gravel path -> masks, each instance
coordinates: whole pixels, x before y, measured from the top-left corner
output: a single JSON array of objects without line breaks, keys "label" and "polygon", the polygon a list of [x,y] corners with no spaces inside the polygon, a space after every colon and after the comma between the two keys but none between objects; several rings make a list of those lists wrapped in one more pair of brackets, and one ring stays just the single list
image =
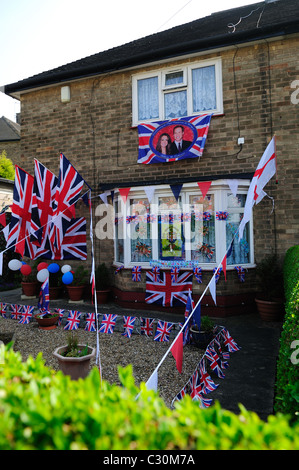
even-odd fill
[{"label": "gravel path", "polygon": [[[101,366],[103,379],[111,383],[119,384],[118,373],[118,366],[124,366],[132,364],[135,383],[146,382],[168,349],[171,343],[154,341],[152,337],[146,337],[137,333],[128,338],[124,337],[119,330],[111,334],[100,333],[99,337]],[[19,324],[17,320],[0,318],[0,335],[7,333],[14,333],[14,349],[20,352],[24,361],[30,355],[34,358],[41,350],[46,365],[53,369],[58,371],[58,363],[52,352],[59,346],[66,344],[68,331],[64,330],[63,326],[59,326],[55,329],[50,331],[40,330],[35,320],[26,325]],[[177,371],[175,361],[170,352],[158,370],[158,390],[160,395],[169,407],[173,399],[188,381],[204,352],[192,345],[188,345],[184,347],[183,360],[183,370],[182,375]],[[97,336],[95,332],[89,332],[80,327],[77,331],[78,342],[96,347]],[[91,361],[91,366],[95,366],[95,360]]]}]

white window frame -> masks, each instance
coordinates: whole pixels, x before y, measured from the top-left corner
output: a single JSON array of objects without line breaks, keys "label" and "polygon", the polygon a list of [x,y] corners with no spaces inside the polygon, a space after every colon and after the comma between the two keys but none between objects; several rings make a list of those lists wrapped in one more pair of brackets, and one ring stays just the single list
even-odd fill
[{"label": "white window frame", "polygon": [[[135,262],[131,261],[131,253],[130,224],[126,224],[126,216],[130,214],[130,199],[147,199],[143,187],[131,188],[126,204],[116,190],[114,204],[119,200],[122,213],[121,215],[122,233],[125,234],[124,243],[124,261],[120,262],[116,260],[116,233],[114,227],[114,265],[118,266],[122,265],[126,268],[131,268],[137,264],[144,268],[150,268],[150,260],[157,260],[159,256],[158,223],[158,198],[165,196],[174,196],[168,185],[160,185],[156,187],[154,196],[151,202],[151,208],[150,212],[157,214],[156,221],[150,224],[152,244],[152,258],[147,262]],[[215,240],[216,262],[210,263],[198,262],[198,265],[205,270],[211,270],[220,264],[226,252],[226,229],[225,222],[215,219]],[[225,180],[217,180],[212,182],[211,186],[207,194],[214,194],[214,211],[227,210],[227,195],[232,193]],[[189,196],[200,194],[197,184],[191,183],[185,183],[180,195],[183,209],[189,206]],[[252,218],[249,222],[249,239],[250,259],[250,263],[242,263],[242,266],[247,268],[254,267],[254,252],[253,229],[253,223]],[[247,194],[250,180],[242,180],[239,185],[238,194]],[[191,260],[191,252],[190,247],[187,242],[185,245],[186,261]],[[191,227],[190,222],[184,222],[185,226],[185,234],[190,234]],[[227,265],[227,270],[233,270],[237,264]],[[238,235],[236,235],[235,242],[238,242]],[[237,210],[243,212],[244,208]]]},{"label": "white window frame", "polygon": [[[187,115],[189,116],[203,114],[210,112],[216,115],[223,114],[223,103],[222,80],[222,63],[221,58],[217,58],[210,60],[203,60],[185,65],[159,69],[155,71],[145,73],[145,72],[137,74],[132,76],[132,126],[135,127],[142,122],[148,122],[164,120],[164,97],[165,93],[177,91],[187,90]],[[211,110],[205,110],[193,112],[192,97],[192,70],[199,68],[207,67],[212,65],[215,66],[216,98],[216,108]],[[151,78],[156,76],[158,79],[158,87],[159,117],[154,119],[142,120],[138,120],[138,81],[144,79]],[[165,85],[165,79],[167,74],[182,71],[184,76],[183,83],[170,85]]]}]

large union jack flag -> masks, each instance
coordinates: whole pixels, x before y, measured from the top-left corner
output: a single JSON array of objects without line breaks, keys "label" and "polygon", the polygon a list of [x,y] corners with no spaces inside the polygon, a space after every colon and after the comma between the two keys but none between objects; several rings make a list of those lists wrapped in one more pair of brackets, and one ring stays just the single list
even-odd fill
[{"label": "large union jack flag", "polygon": [[58,180],[56,176],[37,160],[35,158],[34,162],[35,166],[31,215],[31,242],[38,246],[41,246],[43,240],[43,246],[48,239],[50,230],[50,224],[53,214],[53,204]]},{"label": "large union jack flag", "polygon": [[53,206],[53,215],[50,234],[50,238],[52,242],[56,247],[60,247],[64,234],[63,219],[69,221],[75,216],[74,205],[78,200],[85,181],[62,153],[60,156],[60,168]]},{"label": "large union jack flag", "polygon": [[187,303],[189,292],[192,292],[192,278],[193,274],[189,272],[185,272],[177,276],[177,281],[173,280],[170,272],[163,272],[160,277],[159,281],[155,280],[155,275],[149,271],[146,274],[146,294],[145,299],[146,303],[157,303],[166,307],[171,307],[175,305],[183,305]]},{"label": "large union jack flag", "polygon": [[31,216],[32,194],[34,178],[29,174],[18,166],[16,164],[15,169],[15,176],[13,196],[13,203],[11,206],[11,213],[12,211],[11,221],[9,225],[9,232],[7,238],[7,248],[11,248],[22,256],[27,256],[34,260],[34,250],[32,245],[29,240],[31,223]]},{"label": "large union jack flag", "polygon": [[[148,123],[143,123],[138,126],[139,142],[139,146],[138,163],[146,164],[172,162],[188,158],[198,158],[202,155],[207,137],[212,114],[205,114],[205,115],[186,117],[165,121],[160,121]],[[179,125],[184,129],[184,137],[182,150],[173,150],[173,140],[174,128]],[[168,150],[165,155],[159,145],[160,138],[163,134],[168,136],[169,143]]]}]

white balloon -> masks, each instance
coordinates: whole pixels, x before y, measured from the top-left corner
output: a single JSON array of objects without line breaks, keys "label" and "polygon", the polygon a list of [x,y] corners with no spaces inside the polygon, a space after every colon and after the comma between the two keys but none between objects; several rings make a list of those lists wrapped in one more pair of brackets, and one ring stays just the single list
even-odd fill
[{"label": "white balloon", "polygon": [[18,259],[14,259],[10,261],[9,261],[8,265],[9,269],[13,270],[14,271],[15,271],[21,268],[22,264],[21,261],[17,260]]},{"label": "white balloon", "polygon": [[37,274],[37,279],[39,282],[43,282],[49,277],[49,273],[48,269],[44,269],[40,270]]},{"label": "white balloon", "polygon": [[71,269],[72,269],[70,265],[63,265],[61,268],[62,273],[65,273],[71,271]]}]

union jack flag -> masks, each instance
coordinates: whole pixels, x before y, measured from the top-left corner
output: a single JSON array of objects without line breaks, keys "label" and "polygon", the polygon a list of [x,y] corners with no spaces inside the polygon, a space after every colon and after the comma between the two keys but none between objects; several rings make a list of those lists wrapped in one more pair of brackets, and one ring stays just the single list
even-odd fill
[{"label": "union jack flag", "polygon": [[47,312],[49,309],[49,278],[47,278],[43,283],[41,287],[40,294],[39,293],[38,308],[42,311]]},{"label": "union jack flag", "polygon": [[236,266],[235,268],[237,272],[240,282],[245,282],[245,271],[243,267],[241,266]]},{"label": "union jack flag", "polygon": [[17,165],[15,167],[15,176],[13,196],[13,203],[11,206],[11,213],[12,211],[11,221],[9,225],[9,232],[7,238],[7,243],[6,247],[13,249],[22,256],[27,256],[34,260],[34,248],[29,239],[30,238],[31,216],[32,193],[34,178],[29,174]]},{"label": "union jack flag", "polygon": [[173,324],[174,323],[166,322],[159,320],[157,325],[156,332],[154,339],[156,341],[164,342],[169,341],[169,337]]},{"label": "union jack flag", "polygon": [[[195,304],[192,298],[191,293],[189,293],[188,299],[186,304],[184,316],[186,322],[191,313],[195,307]],[[190,343],[190,326],[191,318],[186,325],[184,329],[183,336],[183,344],[185,347],[185,345]]]},{"label": "union jack flag", "polygon": [[154,281],[156,282],[160,282],[160,268],[156,266],[155,265],[152,269],[152,272],[154,276]]},{"label": "union jack flag", "polygon": [[87,256],[86,235],[86,220],[84,217],[72,219],[71,221],[63,220],[64,236],[62,242],[60,246],[54,249],[51,258],[56,260],[63,259],[77,259],[86,260]]},{"label": "union jack flag", "polygon": [[217,268],[216,266],[213,270],[213,273],[215,273],[215,282],[217,283],[219,281],[220,275],[222,271],[222,267],[221,266]]},{"label": "union jack flag", "polygon": [[95,318],[95,313],[88,313],[87,312],[86,317],[85,331],[89,331],[92,332],[96,331]]},{"label": "union jack flag", "polygon": [[213,340],[213,344],[215,344],[220,356],[221,360],[221,367],[222,369],[226,369],[229,365],[227,361],[228,359],[229,361],[229,352],[224,352],[222,349],[220,341],[218,340],[218,336]]},{"label": "union jack flag", "polygon": [[202,269],[199,267],[194,267],[193,270],[195,277],[198,283],[202,283]]},{"label": "union jack flag", "polygon": [[176,396],[172,401],[172,407],[175,401],[179,401],[183,399],[187,394],[187,386],[184,386],[183,388]]},{"label": "union jack flag", "polygon": [[224,346],[226,346],[228,348],[229,352],[235,352],[239,350],[240,348],[231,336],[227,329],[225,327],[221,332],[222,335],[224,339]]},{"label": "union jack flag", "polygon": [[140,282],[141,280],[141,266],[134,266],[132,269],[132,281],[136,282]]},{"label": "union jack flag", "polygon": [[34,310],[34,306],[23,306],[23,310],[21,316],[21,320],[20,318],[19,323],[24,324],[29,324],[31,318]]},{"label": "union jack flag", "polygon": [[58,326],[59,324],[60,326],[65,312],[65,309],[55,308],[54,307],[54,312],[59,314]]},{"label": "union jack flag", "polygon": [[115,326],[117,317],[117,315],[113,314],[104,314],[103,317],[100,327],[99,331],[102,333],[112,334],[114,331]]},{"label": "union jack flag", "polygon": [[220,384],[215,384],[214,382],[206,370],[205,365],[204,359],[202,359],[199,364],[199,370],[200,382],[202,386],[202,391],[205,395],[215,390],[219,385]]},{"label": "union jack flag", "polygon": [[39,246],[49,243],[48,239],[50,231],[50,224],[53,214],[53,204],[58,180],[56,176],[37,160],[34,160],[35,166],[34,179],[32,200],[31,221],[31,240],[35,245]]},{"label": "union jack flag", "polygon": [[215,372],[218,377],[224,379],[224,374],[221,368],[220,361],[220,359],[218,355],[214,349],[210,346],[206,349],[205,356],[209,363],[211,369]]},{"label": "union jack flag", "polygon": [[213,401],[212,399],[204,398],[202,395],[202,393],[198,393],[198,394],[194,396],[193,401],[198,401],[199,403],[200,408],[204,409],[210,407]]},{"label": "union jack flag", "polygon": [[172,267],[171,270],[171,278],[172,282],[177,282],[179,273],[180,273],[180,268],[178,267]]},{"label": "union jack flag", "polygon": [[151,272],[146,272],[146,292],[145,299],[146,303],[157,303],[166,307],[171,307],[176,304],[181,305],[187,303],[189,292],[192,291],[192,278],[193,274],[188,272],[179,275],[177,280],[175,283],[171,278],[171,272],[166,272],[162,273],[162,277],[160,278],[160,282],[155,281],[155,275]]},{"label": "union jack flag", "polygon": [[79,326],[80,322],[81,314],[80,312],[71,310],[68,315],[66,324],[64,327],[65,330],[77,330]]},{"label": "union jack flag", "polygon": [[65,233],[62,221],[65,219],[69,222],[75,215],[74,210],[74,205],[78,200],[85,181],[66,158],[62,153],[60,156],[60,168],[53,206],[53,214],[50,235],[51,242],[57,247],[60,247]]},{"label": "union jack flag", "polygon": [[[187,158],[197,158],[202,155],[207,137],[212,114],[204,114],[206,115],[184,117],[179,120],[175,119],[166,121],[160,121],[148,123],[143,123],[138,126],[139,142],[139,146],[138,163],[146,164],[159,163],[163,163],[181,160]],[[187,132],[190,136],[188,139],[190,143],[186,149],[177,154],[164,155],[157,150],[156,146],[156,142],[161,134],[165,132],[172,136],[173,134],[173,130],[176,125],[181,125],[185,130],[185,136]]]},{"label": "union jack flag", "polygon": [[3,302],[0,302],[0,313],[3,318],[6,318],[6,312],[8,304]]},{"label": "union jack flag", "polygon": [[12,304],[11,303],[10,308],[12,313],[11,314],[11,319],[15,319],[17,320],[19,316],[21,316],[23,310],[23,306],[22,305]]},{"label": "union jack flag", "polygon": [[153,334],[153,328],[154,320],[156,319],[150,318],[140,318],[141,330],[141,335],[152,336]]},{"label": "union jack flag", "polygon": [[191,387],[190,396],[193,398],[197,397],[195,396],[202,392],[202,386],[200,381],[200,377],[198,371],[196,370],[192,375],[190,379],[190,389]]},{"label": "union jack flag", "polygon": [[123,317],[124,327],[124,332],[121,334],[124,335],[126,337],[130,338],[132,334],[134,326],[136,319],[136,317],[129,316],[125,316]]}]

